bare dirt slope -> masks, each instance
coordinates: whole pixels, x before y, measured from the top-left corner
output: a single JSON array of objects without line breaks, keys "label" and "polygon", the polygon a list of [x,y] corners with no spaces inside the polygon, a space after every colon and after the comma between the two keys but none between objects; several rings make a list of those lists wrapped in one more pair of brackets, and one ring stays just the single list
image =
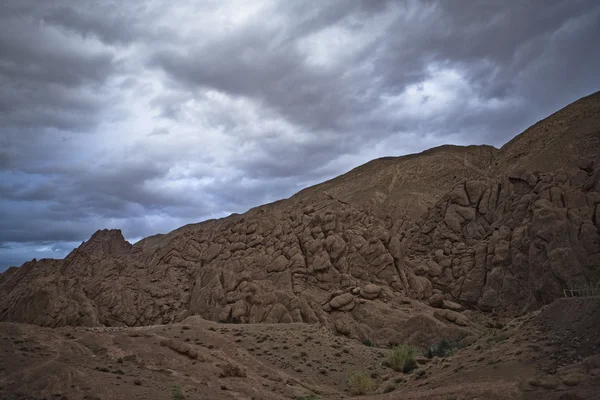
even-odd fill
[{"label": "bare dirt slope", "polygon": [[552,172],[562,168],[576,167],[582,160],[600,161],[600,91],[581,99],[560,110],[529,128],[506,144],[496,153],[491,171],[496,176],[515,170],[523,170],[531,172]]},{"label": "bare dirt slope", "polygon": [[369,208],[382,219],[389,219],[399,226],[421,215],[460,180],[498,179],[507,174],[522,171],[543,173],[578,167],[582,160],[600,162],[600,92],[578,100],[529,128],[499,149],[489,146],[460,146],[448,145],[435,148],[416,154],[398,157],[387,157],[374,160],[338,177],[306,189],[293,196],[291,200],[310,198],[318,193],[326,193],[340,200]]},{"label": "bare dirt slope", "polygon": [[[64,328],[51,329],[22,324],[0,323],[0,399],[171,399],[174,386],[179,386],[186,399],[338,399],[355,397],[347,379],[351,373],[359,371],[370,377],[374,385],[363,398],[375,399],[536,399],[593,399],[600,387],[600,349],[597,325],[600,321],[600,299],[569,299],[555,302],[540,311],[502,324],[495,320],[488,320],[464,347],[445,357],[426,358],[417,354],[417,368],[410,373],[397,372],[385,365],[390,349],[380,344],[371,347],[332,332],[319,324],[219,324],[193,317],[182,323],[134,328]],[[566,328],[572,340],[563,340]]]},{"label": "bare dirt slope", "polygon": [[490,146],[459,146],[447,145],[428,150],[421,153],[399,157],[389,157],[377,159],[358,167],[347,173],[331,180],[306,189],[293,196],[290,200],[294,201],[311,198],[320,193],[325,193],[339,200],[366,208],[398,229],[408,222],[422,214],[458,182],[464,179],[470,180],[487,178],[489,169],[498,150]]}]

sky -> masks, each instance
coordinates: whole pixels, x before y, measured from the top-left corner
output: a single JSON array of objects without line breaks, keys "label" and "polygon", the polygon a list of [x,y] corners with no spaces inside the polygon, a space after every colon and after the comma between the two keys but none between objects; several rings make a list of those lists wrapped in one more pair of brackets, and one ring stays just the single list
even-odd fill
[{"label": "sky", "polygon": [[127,0],[1,0],[0,5],[0,271],[34,258],[61,258],[100,228],[119,228],[130,242],[155,233],[165,233],[185,224],[223,216],[292,195],[303,188],[338,175],[374,158],[412,153],[443,144],[490,144],[498,147],[535,122],[579,98],[600,90],[600,3],[596,0],[423,0],[419,1],[351,0],[308,1],[304,0]]}]

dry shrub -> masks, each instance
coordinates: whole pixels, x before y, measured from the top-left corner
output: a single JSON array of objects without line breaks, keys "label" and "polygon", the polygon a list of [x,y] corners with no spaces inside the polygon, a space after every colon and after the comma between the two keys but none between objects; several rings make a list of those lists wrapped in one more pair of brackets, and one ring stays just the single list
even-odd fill
[{"label": "dry shrub", "polygon": [[375,388],[375,385],[370,376],[363,372],[352,372],[349,376],[348,381],[348,385],[353,395],[362,395],[366,394]]},{"label": "dry shrub", "polygon": [[247,376],[245,371],[240,367],[232,364],[228,363],[222,366],[221,367],[222,371],[220,375],[221,378],[228,377],[245,377]]}]

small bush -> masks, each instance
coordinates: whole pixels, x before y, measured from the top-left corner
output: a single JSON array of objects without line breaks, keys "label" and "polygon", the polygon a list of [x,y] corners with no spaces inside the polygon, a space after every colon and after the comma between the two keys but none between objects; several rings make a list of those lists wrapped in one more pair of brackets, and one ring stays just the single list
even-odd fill
[{"label": "small bush", "polygon": [[172,390],[172,399],[175,400],[184,400],[185,398],[179,385],[175,385]]},{"label": "small bush", "polygon": [[349,376],[348,381],[348,385],[352,394],[357,395],[363,395],[374,389],[375,385],[372,379],[366,373],[360,372],[352,372]]},{"label": "small bush", "polygon": [[397,346],[392,349],[388,355],[387,360],[387,365],[396,371],[401,371],[405,373],[410,373],[416,367],[416,363],[414,359],[415,348],[411,346],[406,344],[402,344]]},{"label": "small bush", "polygon": [[460,348],[459,342],[445,339],[441,339],[438,343],[430,345],[425,351],[424,356],[428,358],[432,358],[436,356],[439,357],[446,357],[452,355],[456,349]]},{"label": "small bush", "polygon": [[366,338],[363,340],[363,344],[368,347],[373,347],[374,345],[371,339],[367,338]]},{"label": "small bush", "polygon": [[221,367],[222,371],[220,375],[221,378],[230,377],[245,377],[247,376],[245,371],[241,368],[230,363],[228,363],[222,366]]}]

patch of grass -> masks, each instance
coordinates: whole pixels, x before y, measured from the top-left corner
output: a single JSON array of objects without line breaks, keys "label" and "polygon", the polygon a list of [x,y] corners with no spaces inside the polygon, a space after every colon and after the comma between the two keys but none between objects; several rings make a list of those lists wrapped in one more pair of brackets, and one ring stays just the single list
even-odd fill
[{"label": "patch of grass", "polygon": [[184,400],[185,398],[179,385],[175,385],[172,389],[172,400]]},{"label": "patch of grass", "polygon": [[424,352],[424,356],[428,358],[432,358],[436,356],[439,357],[446,357],[452,355],[455,351],[461,347],[458,341],[456,341],[445,339],[441,339],[438,343],[430,345]]},{"label": "patch of grass", "polygon": [[366,394],[371,391],[375,388],[375,384],[372,379],[369,375],[363,372],[359,372],[355,371],[350,374],[348,378],[348,385],[352,394],[357,395],[362,395]]},{"label": "patch of grass", "polygon": [[405,373],[409,373],[416,368],[416,363],[414,357],[416,350],[414,347],[407,344],[403,344],[394,347],[388,355],[387,360],[387,365],[396,371],[401,371]]},{"label": "patch of grass", "polygon": [[373,347],[374,345],[374,344],[371,339],[367,338],[366,337],[363,341],[363,345],[367,346],[368,347]]}]

